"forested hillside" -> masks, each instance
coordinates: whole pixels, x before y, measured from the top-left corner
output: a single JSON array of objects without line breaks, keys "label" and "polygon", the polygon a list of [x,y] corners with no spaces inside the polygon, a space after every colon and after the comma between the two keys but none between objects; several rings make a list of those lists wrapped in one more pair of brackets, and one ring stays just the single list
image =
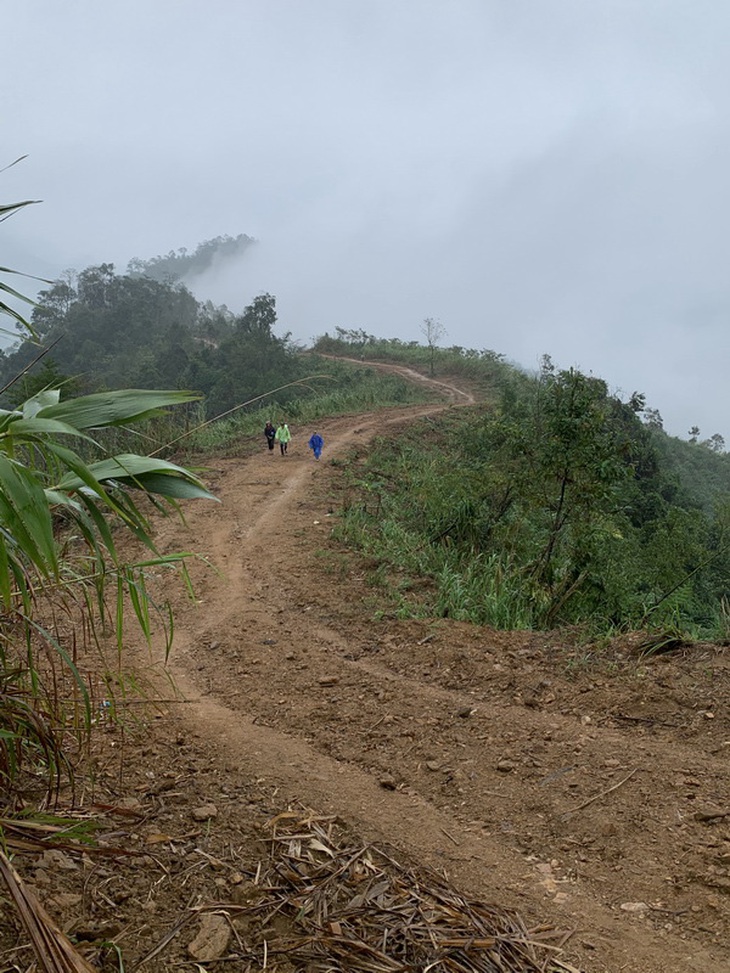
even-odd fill
[{"label": "forested hillside", "polygon": [[209,415],[217,414],[245,400],[306,375],[305,365],[294,351],[288,335],[278,336],[274,330],[277,318],[275,298],[268,294],[259,295],[238,317],[223,307],[199,303],[184,285],[136,275],[117,275],[113,264],[100,264],[60,280],[41,292],[31,320],[42,345],[27,339],[1,355],[0,374],[3,386],[15,380],[32,362],[38,362],[3,396],[6,404],[25,397],[39,387],[69,380],[76,391],[88,392],[106,388],[187,388],[203,393]]},{"label": "forested hillside", "polygon": [[[579,624],[600,632],[630,626],[730,636],[730,459],[717,435],[703,441],[693,428],[687,442],[665,435],[658,410],[647,407],[640,392],[621,402],[600,379],[556,368],[546,355],[540,374],[529,375],[492,350],[441,348],[340,329],[320,337],[306,356],[287,334],[278,335],[275,297],[262,293],[239,316],[222,307],[199,303],[182,283],[136,274],[117,275],[112,264],[101,264],[60,280],[41,293],[32,320],[41,344],[27,340],[2,355],[0,370],[6,405],[14,405],[41,387],[62,385],[66,394],[127,387],[189,389],[203,394],[207,419],[261,398],[293,419],[406,401],[402,380],[375,378],[366,361],[390,361],[466,383],[482,404],[455,411],[376,446],[356,476],[363,501],[349,505],[345,530],[347,537],[405,576],[429,578],[432,596],[417,604],[403,591],[399,611],[435,613],[510,628],[540,628]],[[240,441],[246,418],[242,416],[225,430],[229,443]],[[333,363],[332,357],[354,359],[354,364]]]}]

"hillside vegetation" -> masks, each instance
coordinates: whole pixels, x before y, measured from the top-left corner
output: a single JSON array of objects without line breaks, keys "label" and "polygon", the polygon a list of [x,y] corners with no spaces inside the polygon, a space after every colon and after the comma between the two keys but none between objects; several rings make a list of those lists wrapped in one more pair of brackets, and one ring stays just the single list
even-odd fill
[{"label": "hillside vegetation", "polygon": [[[343,536],[374,557],[393,590],[398,613],[435,614],[508,628],[545,628],[580,625],[593,634],[638,627],[660,631],[657,644],[688,634],[722,639],[728,635],[730,460],[718,438],[681,440],[665,435],[657,409],[649,409],[638,391],[626,403],[610,393],[603,380],[556,367],[547,356],[538,375],[528,375],[497,352],[388,340],[340,328],[305,349],[277,331],[276,300],[271,294],[260,295],[237,317],[226,308],[198,302],[184,284],[148,275],[163,264],[157,258],[120,277],[109,263],[87,269],[44,290],[31,319],[46,353],[38,360],[38,344],[26,339],[3,355],[0,371],[5,391],[8,406],[49,385],[81,393],[121,387],[192,389],[205,399],[169,425],[146,429],[156,447],[199,453],[239,449],[259,433],[265,417],[303,423],[324,416],[416,401],[430,395],[402,378],[375,371],[367,361],[391,362],[463,383],[481,402],[377,442],[370,454],[354,462]],[[427,595],[412,596],[413,578],[427,581]]]},{"label": "hillside vegetation", "polygon": [[[580,625],[593,635],[637,628],[649,630],[647,651],[663,649],[688,635],[724,640],[729,632],[728,579],[730,575],[730,458],[706,443],[681,441],[665,435],[637,392],[625,403],[609,393],[606,382],[571,369],[559,371],[547,357],[539,374],[531,376],[505,364],[498,355],[453,349],[436,353],[436,372],[476,376],[490,385],[490,402],[477,408],[453,410],[434,420],[406,427],[398,435],[381,438],[369,453],[350,464],[351,489],[342,535],[377,561],[376,577],[391,588],[398,615],[446,616],[507,629],[537,629]],[[374,341],[368,347],[380,355],[423,364],[428,349]],[[362,345],[361,336],[341,335],[341,346]],[[413,578],[430,581],[425,597],[421,583],[413,595]],[[335,352],[337,342],[328,337],[319,345]]]}]

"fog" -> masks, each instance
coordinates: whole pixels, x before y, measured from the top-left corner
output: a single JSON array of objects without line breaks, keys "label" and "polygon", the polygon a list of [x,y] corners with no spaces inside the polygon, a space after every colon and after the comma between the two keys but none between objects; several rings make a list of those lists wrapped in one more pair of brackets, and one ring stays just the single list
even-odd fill
[{"label": "fog", "polygon": [[2,173],[2,200],[42,199],[3,224],[1,264],[53,279],[65,269],[112,261],[121,273],[132,257],[150,257],[225,234],[254,236],[257,242],[236,265],[222,264],[194,284],[197,295],[238,312],[260,292],[276,294],[280,327],[302,342],[337,326],[418,341],[424,317],[437,318],[447,331],[446,344],[492,349],[531,370],[547,352],[559,367],[574,366],[601,376],[624,397],[641,390],[673,434],[684,436],[697,423],[704,438],[718,431],[730,441],[726,372],[730,291],[725,245],[729,216],[730,7],[710,0],[448,0],[213,0],[204,6],[191,0],[26,1],[3,6],[4,166],[25,153],[29,158]]}]

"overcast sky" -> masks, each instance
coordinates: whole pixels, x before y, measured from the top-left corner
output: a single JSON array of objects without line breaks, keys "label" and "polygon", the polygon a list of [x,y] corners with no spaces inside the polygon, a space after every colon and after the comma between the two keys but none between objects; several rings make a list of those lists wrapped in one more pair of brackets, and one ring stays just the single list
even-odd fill
[{"label": "overcast sky", "polygon": [[2,90],[3,165],[26,153],[29,159],[2,174],[0,200],[43,199],[2,225],[0,263],[46,276],[109,261],[122,273],[131,257],[149,257],[225,234],[246,233],[259,241],[240,263],[207,278],[198,294],[239,312],[260,292],[276,294],[281,329],[304,341],[338,326],[405,340],[420,339],[424,317],[440,319],[450,344],[491,349],[530,369],[548,352],[559,367],[575,366],[603,377],[624,398],[639,389],[662,414],[668,431],[683,436],[695,422],[705,437],[719,431],[730,442],[728,363],[730,295],[730,4],[717,0],[206,0],[0,0],[3,27]]}]

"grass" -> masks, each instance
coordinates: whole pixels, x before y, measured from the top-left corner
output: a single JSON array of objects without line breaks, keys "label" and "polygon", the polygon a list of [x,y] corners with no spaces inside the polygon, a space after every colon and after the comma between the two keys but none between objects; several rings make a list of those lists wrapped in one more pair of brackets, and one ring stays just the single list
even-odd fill
[{"label": "grass", "polygon": [[331,373],[315,387],[303,390],[299,397],[283,403],[273,398],[264,405],[239,411],[186,432],[178,447],[181,454],[200,457],[233,451],[237,454],[245,454],[253,440],[258,445],[265,422],[270,419],[276,423],[283,420],[290,424],[309,425],[321,419],[372,411],[383,408],[412,405],[432,400],[434,393],[396,375],[386,374],[366,366],[325,362],[322,367]]},{"label": "grass", "polygon": [[364,361],[380,361],[402,365],[429,375],[433,366],[433,377],[459,379],[473,389],[478,396],[487,399],[491,397],[496,389],[515,375],[516,367],[505,361],[504,356],[489,349],[469,349],[458,346],[446,348],[436,348],[432,351],[428,347],[417,342],[404,342],[397,339],[385,339],[359,333],[354,340],[343,340],[326,335],[315,341],[314,352],[360,358]]},{"label": "grass", "polygon": [[[398,617],[445,617],[503,629],[533,629],[546,607],[520,571],[504,552],[480,553],[474,549],[479,539],[475,536],[470,550],[451,542],[451,531],[468,538],[474,520],[470,502],[466,507],[453,497],[471,475],[444,450],[444,443],[463,437],[473,410],[459,410],[438,420],[411,425],[398,440],[376,440],[367,458],[353,457],[341,466],[348,488],[344,491],[348,498],[334,535],[379,563],[377,570],[371,573],[370,582],[388,593]],[[414,589],[413,579],[424,579],[427,583]]]},{"label": "grass", "polygon": [[314,552],[314,556],[320,563],[325,574],[327,574],[340,581],[346,581],[349,576],[351,568],[351,557],[348,553],[342,552],[318,549]]}]

